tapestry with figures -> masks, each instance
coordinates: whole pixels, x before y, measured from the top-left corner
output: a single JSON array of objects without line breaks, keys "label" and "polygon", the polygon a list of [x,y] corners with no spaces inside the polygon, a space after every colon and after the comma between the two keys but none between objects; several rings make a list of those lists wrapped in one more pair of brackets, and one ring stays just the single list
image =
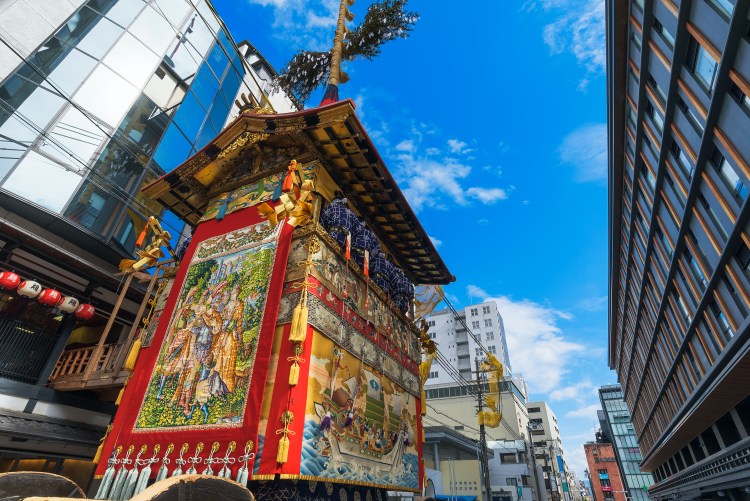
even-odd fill
[{"label": "tapestry with figures", "polygon": [[255,354],[276,247],[276,240],[281,226],[273,228],[265,222],[202,241],[196,250],[179,293],[176,309],[164,340],[136,422],[135,431],[236,426],[242,425]]}]

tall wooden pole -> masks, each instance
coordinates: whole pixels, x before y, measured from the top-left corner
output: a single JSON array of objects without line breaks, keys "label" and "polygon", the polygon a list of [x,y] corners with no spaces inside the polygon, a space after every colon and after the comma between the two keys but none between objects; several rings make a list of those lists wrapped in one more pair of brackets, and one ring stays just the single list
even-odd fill
[{"label": "tall wooden pole", "polygon": [[334,39],[333,49],[331,55],[331,68],[328,83],[330,85],[338,85],[341,73],[341,60],[343,53],[343,42],[346,28],[345,24],[347,12],[347,5],[352,5],[355,0],[341,0],[340,5],[336,29]]}]

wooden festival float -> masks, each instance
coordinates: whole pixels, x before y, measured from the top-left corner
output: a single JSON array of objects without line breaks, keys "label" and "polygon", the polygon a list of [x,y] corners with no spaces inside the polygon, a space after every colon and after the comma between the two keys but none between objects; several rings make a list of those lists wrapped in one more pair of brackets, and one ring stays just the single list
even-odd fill
[{"label": "wooden festival float", "polygon": [[423,477],[420,361],[429,339],[414,322],[414,284],[447,284],[453,279],[364,130],[351,100],[331,100],[320,107],[286,114],[272,114],[262,108],[247,109],[201,151],[143,191],[195,228],[163,305],[149,346],[141,348],[104,446],[96,477],[101,478],[98,499],[129,499],[153,480],[194,473],[233,479],[245,485],[260,499],[385,499],[386,490],[420,492]]},{"label": "wooden festival float", "polygon": [[[133,371],[106,439],[96,474],[100,481],[97,499],[129,499],[153,482],[190,473],[227,479],[246,485],[258,499],[297,499],[384,500],[388,490],[420,493],[424,475],[421,416],[425,407],[422,389],[435,351],[424,322],[416,324],[440,299],[439,287],[454,280],[392,177],[356,115],[353,101],[338,99],[338,82],[346,77],[340,69],[341,58],[372,57],[382,42],[405,36],[417,16],[403,11],[406,0],[390,0],[371,5],[362,26],[347,32],[344,21],[352,18],[343,0],[331,53],[297,54],[296,61],[312,72],[296,74],[300,82],[330,63],[327,91],[320,107],[279,115],[247,98],[240,115],[196,155],[142,191],[194,227],[190,242],[176,253],[179,265],[170,286],[160,288],[146,341],[138,343],[129,358]],[[415,284],[420,284],[421,300],[415,300]]]}]

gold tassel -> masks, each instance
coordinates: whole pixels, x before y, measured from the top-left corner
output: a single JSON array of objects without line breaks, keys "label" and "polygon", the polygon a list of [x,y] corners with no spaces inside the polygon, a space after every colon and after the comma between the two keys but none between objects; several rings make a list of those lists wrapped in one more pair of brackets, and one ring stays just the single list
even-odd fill
[{"label": "gold tassel", "polygon": [[289,438],[284,434],[279,441],[277,455],[277,462],[282,464],[288,462],[288,456],[289,452],[290,442]]},{"label": "gold tassel", "polygon": [[114,405],[119,406],[122,400],[125,390],[132,375],[132,372],[128,377],[123,385],[123,386],[118,394],[118,395]]},{"label": "gold tassel", "polygon": [[289,336],[289,340],[293,342],[297,342],[301,343],[305,341],[307,331],[308,315],[308,308],[306,304],[301,301],[295,308],[293,314],[293,320]]},{"label": "gold tassel", "polygon": [[289,386],[296,386],[299,380],[300,368],[296,360],[292,365],[290,369],[289,378]]},{"label": "gold tassel", "polygon": [[94,457],[92,461],[94,464],[98,464],[101,458],[101,456],[103,452],[103,442],[102,442],[97,449]]},{"label": "gold tassel", "polygon": [[133,344],[126,359],[124,368],[129,371],[133,371],[139,354],[140,349],[142,344],[139,337]]},{"label": "gold tassel", "polygon": [[421,411],[421,415],[424,416],[426,415],[427,407],[426,391],[423,388],[421,391],[420,398],[421,402],[420,403]]},{"label": "gold tassel", "polygon": [[294,435],[295,431],[289,430],[289,426],[294,418],[293,412],[287,410],[282,413],[281,420],[283,427],[282,429],[276,430],[276,434],[281,436],[278,444],[277,455],[277,463],[282,464],[287,462],[289,453],[290,441],[288,437],[290,435]]}]

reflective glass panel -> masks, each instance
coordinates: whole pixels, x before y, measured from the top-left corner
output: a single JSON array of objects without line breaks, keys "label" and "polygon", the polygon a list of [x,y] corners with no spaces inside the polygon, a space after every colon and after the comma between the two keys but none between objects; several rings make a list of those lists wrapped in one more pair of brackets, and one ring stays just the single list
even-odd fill
[{"label": "reflective glass panel", "polygon": [[98,21],[85,38],[78,44],[78,48],[96,58],[99,59],[113,46],[124,30],[120,26],[105,18],[98,17]]},{"label": "reflective glass panel", "polygon": [[[17,109],[17,113],[23,118],[30,122],[37,128],[45,128],[62,107],[66,101],[59,95],[38,86],[27,100]],[[33,137],[36,137],[36,133],[29,130],[29,126],[16,122],[10,126],[10,130],[6,129],[7,123],[0,128],[0,133],[19,140],[28,140]]]},{"label": "reflective glass panel", "polygon": [[196,149],[200,149],[211,141],[218,134],[218,130],[215,128],[210,119],[207,119],[199,136],[195,143]]},{"label": "reflective glass panel", "polygon": [[145,5],[144,0],[118,0],[114,6],[106,14],[108,18],[124,27],[127,27]]},{"label": "reflective glass panel", "polygon": [[135,194],[140,185],[139,181],[143,175],[144,167],[129,151],[122,147],[120,141],[110,140],[92,167],[92,173],[74,198],[66,211],[66,216],[93,231],[103,235],[108,235],[115,222],[113,217],[123,204],[123,200]]},{"label": "reflective glass panel", "polygon": [[141,95],[122,122],[118,131],[118,136],[130,143],[132,151],[138,155],[142,162],[147,163],[152,155],[168,124],[168,117],[146,95]]},{"label": "reflective glass panel", "polygon": [[160,60],[159,56],[148,50],[145,46],[129,33],[126,33],[112,49],[103,61],[106,64],[127,80],[138,89],[142,89],[153,73]]},{"label": "reflective glass panel", "polygon": [[174,120],[179,126],[187,137],[191,142],[196,136],[206,116],[206,112],[200,104],[192,92],[188,92],[176,112]]},{"label": "reflective glass panel", "polygon": [[[226,122],[229,113],[230,107],[229,103],[224,98],[222,94],[218,94],[210,113],[210,117],[218,133],[222,130]],[[197,145],[198,147],[202,147],[203,145]]]},{"label": "reflective glass panel", "polygon": [[60,212],[63,208],[81,180],[80,175],[69,171],[38,153],[31,151],[19,164],[4,184],[3,188],[55,212]]},{"label": "reflective glass panel", "polygon": [[43,83],[46,87],[59,89],[65,94],[69,96],[73,94],[90,73],[95,66],[97,61],[91,57],[77,50],[72,50],[53,72],[47,78],[48,82]]},{"label": "reflective glass panel", "polygon": [[176,125],[174,123],[168,128],[164,137],[160,143],[153,160],[165,171],[170,171],[186,159],[191,149],[191,145]]},{"label": "reflective glass panel", "polygon": [[194,80],[191,86],[191,88],[195,95],[205,108],[209,108],[219,87],[219,83],[217,82],[207,64],[204,64],[199,71]]},{"label": "reflective glass panel", "polygon": [[715,80],[715,76],[718,64],[700,45],[698,47],[695,64],[695,76],[710,90],[712,90]]},{"label": "reflective glass panel", "polygon": [[167,48],[176,35],[176,31],[160,13],[150,7],[144,9],[129,29],[131,33],[153,51],[160,56],[165,54]]},{"label": "reflective glass panel", "polygon": [[223,76],[229,62],[228,58],[220,44],[216,43],[213,47],[206,60],[213,70],[217,78],[221,79]]},{"label": "reflective glass panel", "polygon": [[79,104],[99,118],[113,127],[118,126],[121,118],[130,107],[138,92],[136,88],[105,66],[99,65],[76,93],[73,99]]},{"label": "reflective glass panel", "polygon": [[173,26],[178,27],[181,25],[184,18],[191,6],[184,0],[157,0],[153,6],[166,16],[169,21]]},{"label": "reflective glass panel", "polygon": [[69,107],[49,133],[49,140],[45,141],[41,147],[42,152],[57,158],[63,163],[72,165],[77,170],[81,170],[88,164],[91,158],[107,135],[90,119],[74,107]]}]

